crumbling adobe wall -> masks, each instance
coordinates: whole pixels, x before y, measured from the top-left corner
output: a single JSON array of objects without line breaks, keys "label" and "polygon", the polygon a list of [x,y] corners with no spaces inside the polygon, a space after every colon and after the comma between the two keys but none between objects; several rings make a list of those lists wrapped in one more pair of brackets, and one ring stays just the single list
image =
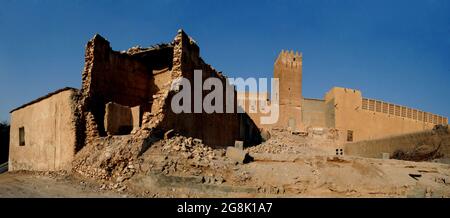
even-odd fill
[{"label": "crumbling adobe wall", "polygon": [[[259,131],[249,117],[242,114],[237,113],[237,108],[236,93],[234,90],[234,97],[231,102],[234,102],[234,113],[226,113],[226,96],[223,96],[223,113],[213,113],[209,114],[203,111],[202,113],[186,113],[176,114],[167,107],[165,112],[167,115],[161,126],[167,129],[172,128],[177,132],[189,136],[202,139],[204,144],[216,146],[233,146],[236,139],[246,141],[246,144],[252,144],[259,143]],[[202,82],[211,76],[220,79],[223,85],[223,93],[226,93],[226,86],[227,82],[225,77],[203,61],[199,54],[199,48],[193,40],[182,31],[179,31],[174,41],[174,56],[173,63],[172,78],[184,77],[190,81],[192,87],[194,84],[194,70],[202,70]],[[208,91],[202,91],[203,98],[210,92]],[[194,103],[194,94],[192,89],[191,102]],[[169,98],[176,93],[172,91]]]},{"label": "crumbling adobe wall", "polygon": [[[247,117],[237,113],[217,113],[207,114],[206,112],[198,113],[175,114],[170,107],[171,98],[175,93],[169,89],[176,78],[184,77],[191,81],[192,87],[194,83],[194,70],[202,70],[202,80],[212,77],[218,78],[226,85],[226,78],[219,73],[201,59],[199,55],[199,49],[195,42],[186,35],[183,31],[179,31],[172,44],[163,44],[147,48],[134,47],[124,52],[113,51],[108,41],[96,34],[86,45],[85,66],[82,76],[82,89],[76,114],[80,118],[78,135],[81,140],[77,140],[79,145],[89,143],[99,137],[107,135],[104,129],[105,104],[109,102],[131,107],[139,105],[142,111],[142,130],[147,132],[155,130],[162,132],[173,129],[180,134],[202,139],[205,144],[219,146],[227,146],[234,145],[235,140],[248,140],[251,135],[253,141],[257,141],[259,135]],[[209,91],[203,91],[203,98],[207,95]],[[241,126],[245,126],[244,132]],[[223,101],[226,102],[225,95]]]},{"label": "crumbling adobe wall", "polygon": [[108,41],[97,34],[86,44],[85,65],[82,75],[82,84],[81,95],[79,99],[79,105],[76,112],[80,119],[79,126],[77,147],[81,147],[85,144],[100,136],[105,136],[104,122],[105,108],[106,103],[112,102],[131,107],[139,105],[144,109],[150,110],[154,95],[163,87],[166,82],[162,78],[166,77],[170,72],[172,65],[173,46],[165,44],[143,49],[139,47],[134,47],[126,51],[121,52],[113,51]]}]

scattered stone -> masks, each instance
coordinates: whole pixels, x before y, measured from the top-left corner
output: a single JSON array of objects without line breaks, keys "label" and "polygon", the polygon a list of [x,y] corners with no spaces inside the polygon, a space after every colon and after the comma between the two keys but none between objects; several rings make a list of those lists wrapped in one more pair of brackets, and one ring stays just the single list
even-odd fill
[{"label": "scattered stone", "polygon": [[118,191],[121,192],[125,191],[127,188],[126,186],[123,186],[119,188]]},{"label": "scattered stone", "polygon": [[175,131],[172,129],[170,130],[168,130],[168,131],[164,133],[164,139],[166,139],[166,140],[171,138],[175,135]]},{"label": "scattered stone", "polygon": [[422,175],[420,174],[416,174],[410,173],[409,176],[416,180],[418,180],[418,177],[419,179]]},{"label": "scattered stone", "polygon": [[243,141],[235,141],[235,146],[234,144],[235,148],[242,150],[244,149],[244,145]]},{"label": "scattered stone", "polygon": [[227,157],[234,162],[237,163],[243,164],[248,158],[248,152],[234,147],[227,147],[226,153],[226,157]]}]

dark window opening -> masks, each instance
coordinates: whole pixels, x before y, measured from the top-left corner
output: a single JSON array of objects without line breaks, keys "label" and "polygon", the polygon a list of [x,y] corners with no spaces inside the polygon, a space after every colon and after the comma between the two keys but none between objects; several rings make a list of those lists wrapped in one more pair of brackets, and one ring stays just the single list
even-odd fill
[{"label": "dark window opening", "polygon": [[19,146],[24,146],[25,144],[25,131],[24,127],[20,127],[19,130]]},{"label": "dark window opening", "polygon": [[348,142],[352,142],[353,140],[353,131],[352,130],[348,130],[347,133],[347,140]]}]

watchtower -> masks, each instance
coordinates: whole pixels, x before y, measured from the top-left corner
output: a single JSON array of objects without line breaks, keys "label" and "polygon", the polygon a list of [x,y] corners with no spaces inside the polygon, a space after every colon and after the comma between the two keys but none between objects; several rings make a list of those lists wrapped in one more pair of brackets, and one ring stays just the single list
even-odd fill
[{"label": "watchtower", "polygon": [[290,129],[294,131],[298,131],[302,129],[301,124],[301,113],[302,91],[302,54],[297,52],[282,50],[275,62],[274,67],[274,77],[279,79],[279,97],[280,114],[279,119],[276,125],[277,126]]},{"label": "watchtower", "polygon": [[275,62],[274,67],[274,78],[279,78],[279,95],[280,105],[301,106],[302,92],[302,54],[297,52],[290,51],[286,51],[282,50]]}]

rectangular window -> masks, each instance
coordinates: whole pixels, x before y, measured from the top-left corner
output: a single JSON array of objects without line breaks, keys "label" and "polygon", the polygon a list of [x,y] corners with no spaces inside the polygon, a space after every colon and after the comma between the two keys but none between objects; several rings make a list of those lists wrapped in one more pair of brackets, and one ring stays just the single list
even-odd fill
[{"label": "rectangular window", "polygon": [[347,140],[348,142],[352,142],[353,140],[353,131],[352,130],[348,130],[347,133]]},{"label": "rectangular window", "polygon": [[407,111],[406,107],[401,107],[401,115],[402,117],[406,117]]},{"label": "rectangular window", "polygon": [[24,146],[25,144],[25,131],[24,127],[20,127],[19,130],[19,146]]},{"label": "rectangular window", "polygon": [[388,111],[388,103],[384,103],[383,101],[383,113],[386,113],[387,115]]},{"label": "rectangular window", "polygon": [[390,115],[394,115],[395,113],[394,112],[395,106],[393,104],[389,104],[389,113]]},{"label": "rectangular window", "polygon": [[396,116],[400,116],[401,114],[400,109],[402,108],[399,106],[395,105],[395,114]]},{"label": "rectangular window", "polygon": [[362,101],[362,109],[367,110],[368,108],[368,99],[363,98]]},{"label": "rectangular window", "polygon": [[415,120],[419,119],[418,118],[417,114],[417,110],[413,110],[412,118]]},{"label": "rectangular window", "polygon": [[369,100],[369,110],[371,111],[375,111],[375,100]]},{"label": "rectangular window", "polygon": [[375,104],[375,111],[377,112],[381,112],[382,102],[378,101],[376,101]]}]

